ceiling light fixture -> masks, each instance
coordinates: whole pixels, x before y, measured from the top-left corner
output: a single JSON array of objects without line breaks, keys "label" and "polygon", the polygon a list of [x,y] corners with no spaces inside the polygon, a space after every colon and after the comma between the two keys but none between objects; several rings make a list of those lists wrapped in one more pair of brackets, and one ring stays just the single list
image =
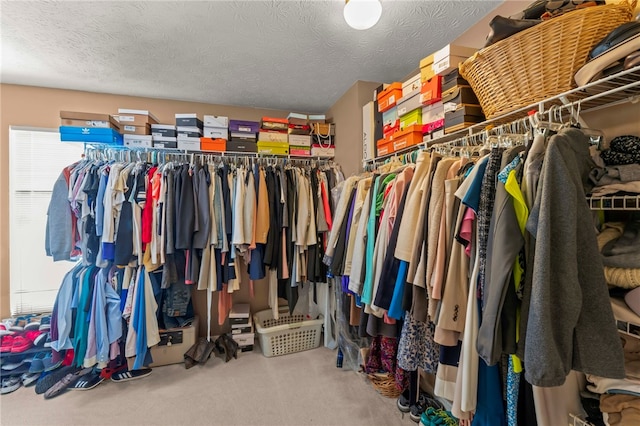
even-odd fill
[{"label": "ceiling light fixture", "polygon": [[346,0],[343,12],[344,18],[348,25],[357,30],[365,30],[374,26],[379,20],[382,14],[382,6],[379,0]]}]

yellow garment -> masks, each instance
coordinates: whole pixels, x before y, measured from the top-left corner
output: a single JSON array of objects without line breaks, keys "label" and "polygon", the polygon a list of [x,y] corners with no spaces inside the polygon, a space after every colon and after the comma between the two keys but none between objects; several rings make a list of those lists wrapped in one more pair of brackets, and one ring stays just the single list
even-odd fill
[{"label": "yellow garment", "polygon": [[[516,178],[516,170],[511,170],[505,184],[505,189],[513,199],[514,203],[514,208],[517,220],[522,234],[525,234],[526,223],[529,215],[529,211],[520,187]],[[521,265],[520,258],[521,254],[518,254],[514,264],[513,273],[516,292],[520,289],[524,271]],[[519,373],[523,371],[521,360],[515,355],[511,355],[514,369],[514,372]],[[520,310],[518,308],[516,320],[516,341],[519,341]]]}]

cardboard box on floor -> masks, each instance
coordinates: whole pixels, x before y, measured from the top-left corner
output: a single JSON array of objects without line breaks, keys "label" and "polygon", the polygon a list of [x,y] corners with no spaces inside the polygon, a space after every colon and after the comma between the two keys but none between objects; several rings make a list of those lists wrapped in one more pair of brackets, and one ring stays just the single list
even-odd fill
[{"label": "cardboard box on floor", "polygon": [[[198,338],[198,317],[195,318],[191,326],[180,328],[174,328],[166,330],[160,330],[161,341],[158,345],[151,347],[151,353],[153,361],[149,367],[156,367],[160,366],[180,363],[184,363],[184,354],[191,346],[195,344]],[[129,369],[133,368],[134,358],[127,358]],[[172,343],[180,340],[182,343]],[[169,345],[169,341],[173,342]]]}]

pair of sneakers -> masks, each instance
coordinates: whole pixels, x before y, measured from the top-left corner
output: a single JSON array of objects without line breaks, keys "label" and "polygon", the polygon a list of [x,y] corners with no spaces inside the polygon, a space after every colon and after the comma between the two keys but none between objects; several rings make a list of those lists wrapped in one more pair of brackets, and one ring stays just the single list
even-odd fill
[{"label": "pair of sneakers", "polygon": [[419,394],[418,401],[412,404],[410,400],[408,390],[406,390],[397,398],[397,406],[400,411],[404,413],[409,413],[411,420],[417,423],[421,420],[421,416],[428,408],[443,409],[443,405],[438,400],[423,393]]}]

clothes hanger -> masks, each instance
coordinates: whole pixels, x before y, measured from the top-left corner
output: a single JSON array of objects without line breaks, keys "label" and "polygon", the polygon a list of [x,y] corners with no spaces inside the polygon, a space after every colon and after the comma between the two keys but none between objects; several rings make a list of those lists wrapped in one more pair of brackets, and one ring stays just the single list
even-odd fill
[{"label": "clothes hanger", "polygon": [[589,139],[589,144],[597,147],[601,151],[608,148],[605,137],[604,133],[602,130],[587,128],[582,126],[581,122],[583,121],[580,116],[581,106],[581,101],[578,101],[575,110],[574,108],[574,104],[571,104],[570,119],[569,125],[576,128],[580,129]]}]

